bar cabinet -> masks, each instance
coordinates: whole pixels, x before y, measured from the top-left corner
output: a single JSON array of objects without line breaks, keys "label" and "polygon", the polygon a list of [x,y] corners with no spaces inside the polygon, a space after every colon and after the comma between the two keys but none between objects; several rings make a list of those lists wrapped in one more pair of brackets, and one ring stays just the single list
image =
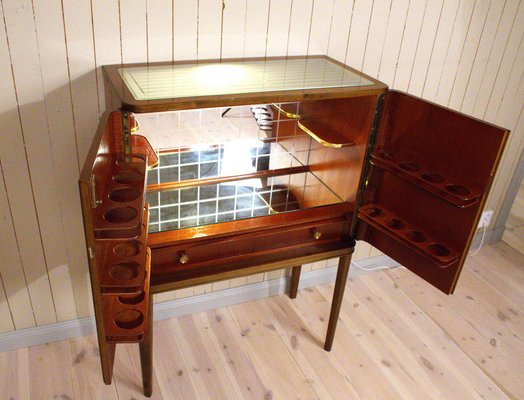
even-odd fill
[{"label": "bar cabinet", "polygon": [[295,57],[104,66],[107,109],[81,172],[80,189],[104,383],[110,384],[116,344],[139,342],[145,395],[152,393],[152,294],[281,268],[291,268],[289,296],[295,298],[302,264],[336,257],[340,257],[325,346],[330,351],[356,239],[366,241],[444,292],[452,294],[463,265],[509,132],[500,128],[406,94],[387,90],[387,85],[324,56]]}]

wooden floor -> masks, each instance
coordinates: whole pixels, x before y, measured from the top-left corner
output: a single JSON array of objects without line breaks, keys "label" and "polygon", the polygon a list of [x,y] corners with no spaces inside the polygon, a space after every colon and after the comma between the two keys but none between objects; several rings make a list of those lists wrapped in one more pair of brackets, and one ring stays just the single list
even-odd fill
[{"label": "wooden floor", "polygon": [[[283,295],[155,323],[154,352],[154,399],[285,399],[491,399],[524,399],[524,322],[524,256],[504,243],[483,248],[479,254],[469,259],[455,295],[447,296],[441,294],[405,269],[373,273],[353,279],[348,285],[333,351],[329,353],[323,351],[322,346],[332,291],[331,285],[300,291],[297,299],[291,300]],[[114,382],[110,387],[102,383],[95,337],[89,336],[0,354],[0,398],[5,399],[140,399],[141,395],[138,345],[120,346],[117,351]]]}]

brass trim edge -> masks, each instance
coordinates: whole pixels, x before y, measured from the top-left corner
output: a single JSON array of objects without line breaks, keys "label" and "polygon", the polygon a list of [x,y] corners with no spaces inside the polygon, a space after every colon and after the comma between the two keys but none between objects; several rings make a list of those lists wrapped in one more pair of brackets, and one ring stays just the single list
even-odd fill
[{"label": "brass trim edge", "polygon": [[302,118],[302,116],[298,114],[295,114],[287,112],[281,108],[281,107],[274,103],[272,103],[272,106],[276,108],[279,112],[283,114],[287,117],[293,119],[298,119]]},{"label": "brass trim edge", "polygon": [[299,128],[310,136],[314,139],[319,143],[326,147],[339,148],[341,148],[345,146],[351,146],[355,145],[353,143],[343,144],[327,142],[318,136],[308,128],[304,125],[302,124],[300,120],[297,120],[297,124]]}]

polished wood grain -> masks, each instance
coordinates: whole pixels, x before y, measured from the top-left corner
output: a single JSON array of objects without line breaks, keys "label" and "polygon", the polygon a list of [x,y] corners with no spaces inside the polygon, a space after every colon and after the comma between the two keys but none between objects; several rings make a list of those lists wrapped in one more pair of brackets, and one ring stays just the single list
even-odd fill
[{"label": "polished wood grain", "polygon": [[[390,91],[387,96],[377,135],[377,142],[371,159],[372,164],[364,201],[369,206],[358,214],[363,223],[359,226],[358,237],[392,257],[446,293],[453,292],[483,209],[509,134],[507,130],[403,93]],[[376,217],[371,216],[377,210]]]},{"label": "polished wood grain", "polygon": [[[389,399],[424,398],[439,400],[443,398],[477,399],[482,396],[488,399],[518,399],[524,396],[524,387],[519,375],[524,357],[521,334],[524,288],[523,255],[505,244],[486,246],[475,256],[468,259],[458,288],[453,296],[446,296],[404,269],[369,274],[351,279],[344,297],[337,331],[336,344],[329,354],[321,348],[326,326],[333,286],[328,285],[300,290],[295,301],[282,295],[154,323],[154,399],[211,399],[216,390],[232,394],[233,398],[281,398],[290,388],[287,371],[282,375],[271,371],[276,367],[270,349],[277,346],[281,363],[296,375],[292,382],[315,399],[341,399],[385,398]],[[44,394],[66,395],[76,399],[142,399],[142,387],[136,383],[140,375],[139,353],[134,346],[122,346],[117,353],[116,364],[120,367],[111,386],[100,385],[99,378],[96,339],[93,335],[61,342],[59,346],[43,345],[0,354],[0,365],[4,366],[0,381],[1,392],[8,398],[45,399]],[[50,360],[61,357],[64,363],[47,363],[45,373],[40,373],[39,357]],[[57,385],[56,376],[60,376],[61,383]],[[500,319],[499,310],[507,319]]]},{"label": "polished wood grain", "polygon": [[288,296],[292,299],[296,298],[297,295],[300,278],[301,270],[302,266],[296,266],[291,268],[291,278],[289,292]]}]

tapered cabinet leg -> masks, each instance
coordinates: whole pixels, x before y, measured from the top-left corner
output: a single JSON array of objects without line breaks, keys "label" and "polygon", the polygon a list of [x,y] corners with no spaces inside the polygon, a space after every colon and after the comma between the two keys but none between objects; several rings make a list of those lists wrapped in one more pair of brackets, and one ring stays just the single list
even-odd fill
[{"label": "tapered cabinet leg", "polygon": [[298,289],[301,271],[301,266],[294,266],[296,267],[292,267],[291,272],[292,270],[291,279],[289,293],[289,297],[292,299],[296,298]]},{"label": "tapered cabinet leg", "polygon": [[101,363],[104,383],[108,385],[112,383],[113,368],[115,355],[115,351],[116,343],[107,343],[104,338],[104,345],[99,340],[99,346]]},{"label": "tapered cabinet leg", "polygon": [[149,301],[147,320],[147,325],[144,339],[139,343],[140,355],[142,374],[144,395],[149,398],[152,394],[153,384],[153,297],[151,294]]},{"label": "tapered cabinet leg", "polygon": [[338,267],[334,291],[326,338],[324,349],[327,351],[331,350],[333,342],[343,297],[348,275],[351,258],[351,254],[346,256],[340,257]]}]

